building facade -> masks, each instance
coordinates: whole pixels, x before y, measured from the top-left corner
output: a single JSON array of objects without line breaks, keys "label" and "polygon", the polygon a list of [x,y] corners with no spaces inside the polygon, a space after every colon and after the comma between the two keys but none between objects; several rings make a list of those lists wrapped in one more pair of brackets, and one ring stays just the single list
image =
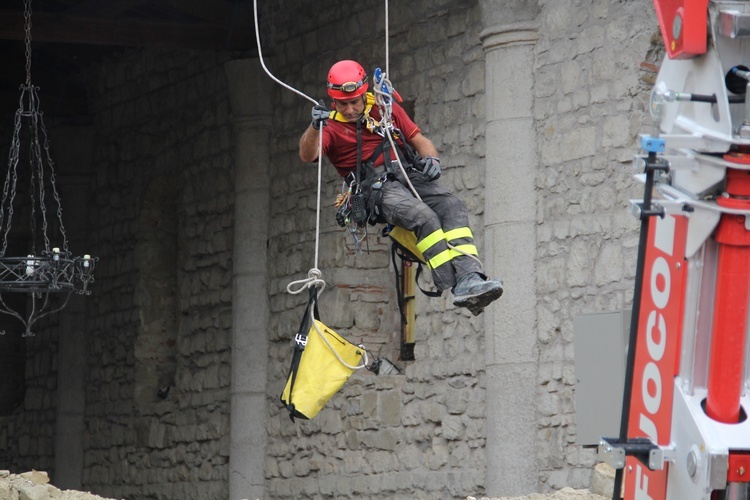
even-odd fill
[{"label": "building facade", "polygon": [[[69,224],[100,260],[91,297],[79,298],[23,341],[0,339],[23,362],[6,369],[0,430],[0,469],[49,471],[54,484],[119,498],[241,499],[246,498],[459,498],[471,495],[516,495],[589,485],[596,450],[576,443],[574,318],[585,313],[625,310],[632,301],[639,224],[627,211],[628,200],[642,196],[629,162],[637,151],[637,135],[650,127],[646,106],[662,50],[651,2],[590,0],[476,1],[422,0],[391,5],[387,25],[383,2],[370,0],[354,3],[298,1],[262,4],[259,14],[262,62],[255,47],[244,51],[129,50],[90,68],[90,115],[50,125]],[[336,225],[332,203],[342,184],[330,164],[323,163],[320,193],[317,166],[300,163],[296,143],[309,121],[310,103],[272,80],[263,69],[314,99],[324,98],[326,70],[339,59],[358,59],[368,71],[384,68],[415,119],[440,152],[444,182],[466,201],[485,270],[505,281],[505,295],[478,317],[452,307],[450,297],[416,296],[414,361],[400,359],[400,321],[389,242],[373,226],[359,252],[350,234]],[[290,293],[288,284],[306,278],[315,267],[327,285],[320,298],[320,316],[325,324],[398,365],[401,374],[380,376],[358,371],[314,420],[292,422],[279,400],[307,295]]]}]

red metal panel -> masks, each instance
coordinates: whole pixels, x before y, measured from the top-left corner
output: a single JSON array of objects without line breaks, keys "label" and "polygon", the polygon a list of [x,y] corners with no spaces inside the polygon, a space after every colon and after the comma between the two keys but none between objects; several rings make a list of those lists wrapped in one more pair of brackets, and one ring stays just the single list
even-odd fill
[{"label": "red metal panel", "polygon": [[750,482],[750,454],[746,453],[736,453],[730,452],[728,459],[728,472],[727,481],[736,483],[743,482]]},{"label": "red metal panel", "polygon": [[654,0],[655,9],[668,55],[671,59],[682,59],[706,53],[707,47],[708,0]]},{"label": "red metal panel", "polygon": [[[635,358],[628,434],[628,438],[645,437],[660,445],[668,445],[671,440],[671,426],[675,369],[677,369],[679,340],[685,292],[685,249],[687,233],[687,221],[686,217],[666,215],[663,219],[655,217],[649,227],[648,245],[645,258],[644,277]],[[667,470],[653,471],[632,456],[626,459],[625,499],[645,498],[644,494],[655,500],[666,498],[667,482]]]}]

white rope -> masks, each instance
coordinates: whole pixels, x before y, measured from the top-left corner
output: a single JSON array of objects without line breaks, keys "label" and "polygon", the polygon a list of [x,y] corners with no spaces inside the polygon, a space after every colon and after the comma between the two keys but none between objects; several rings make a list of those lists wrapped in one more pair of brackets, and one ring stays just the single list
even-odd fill
[{"label": "white rope", "polygon": [[322,340],[341,364],[350,369],[357,370],[367,367],[369,359],[367,353],[367,349],[361,344],[357,346],[364,352],[361,364],[357,365],[351,365],[346,362],[329,342],[326,338],[324,334],[320,329],[314,315],[312,308],[311,307],[310,314],[312,323],[316,331]]},{"label": "white rope", "polygon": [[266,67],[264,61],[261,48],[257,8],[257,0],[254,0],[254,19],[257,45],[260,62],[262,67],[271,79],[291,91],[296,93],[302,97],[305,98],[313,103],[313,105],[319,104],[316,100],[309,96],[276,78]]},{"label": "white rope", "polygon": [[[316,300],[325,288],[326,284],[322,277],[322,273],[318,268],[320,228],[322,178],[322,139],[323,135],[322,130],[319,135],[318,154],[317,196],[316,215],[316,233],[314,267],[308,271],[307,279],[292,281],[287,286],[287,293],[298,294],[305,290],[313,287],[318,288],[316,295]],[[260,39],[257,9],[257,0],[253,1],[256,38],[260,63],[266,74],[275,82],[317,105],[317,101],[275,77],[267,68],[264,62]],[[362,364],[354,366],[348,364],[331,345],[320,330],[314,316],[314,312],[311,307],[310,311],[312,322],[321,338],[341,364],[352,370],[366,368],[369,360],[366,348],[362,345],[357,345],[363,352]]]},{"label": "white rope", "polygon": [[321,285],[320,289],[317,293],[318,297],[325,287],[326,283],[322,278],[322,274],[320,270],[313,268],[308,273],[308,278],[290,282],[287,286],[287,292],[291,294],[298,294],[309,288]]},{"label": "white rope", "polygon": [[[379,108],[381,113],[381,120],[380,125],[384,134],[388,139],[393,151],[397,151],[397,147],[394,141],[391,131],[393,130],[392,121],[392,105],[394,97],[394,90],[391,83],[386,74],[380,74],[380,76],[377,71],[373,81],[373,92],[375,96],[375,101]],[[420,196],[412,184],[399,155],[397,153],[396,158],[400,170],[411,192],[418,200],[422,201]],[[483,266],[482,262],[477,256],[468,253],[446,241],[448,248],[463,255],[473,259]],[[386,27],[386,41],[388,31]],[[386,23],[387,21],[387,10],[386,12]],[[386,10],[387,8],[387,0],[386,1]]]},{"label": "white rope", "polygon": [[386,74],[390,76],[389,65],[389,4],[388,0],[385,0],[384,5],[385,3],[385,50],[386,70]]},{"label": "white rope", "polygon": [[[286,289],[291,293],[298,293],[306,287],[312,286],[311,282],[322,282],[324,289],[325,283],[321,278],[322,274],[318,268],[320,233],[321,200],[322,184],[322,142],[323,134],[321,129],[319,134],[318,149],[317,197],[316,210],[316,227],[315,238],[314,265],[308,274],[308,279],[290,283]],[[254,0],[253,4],[254,8],[254,24],[259,58],[262,68],[269,77],[280,85],[289,90],[312,102],[314,106],[318,104],[316,100],[300,91],[276,78],[267,68],[264,62],[261,45],[259,27],[257,5],[257,0]],[[303,285],[301,289],[294,292],[290,291],[291,286],[299,283],[304,281],[307,285]]]}]

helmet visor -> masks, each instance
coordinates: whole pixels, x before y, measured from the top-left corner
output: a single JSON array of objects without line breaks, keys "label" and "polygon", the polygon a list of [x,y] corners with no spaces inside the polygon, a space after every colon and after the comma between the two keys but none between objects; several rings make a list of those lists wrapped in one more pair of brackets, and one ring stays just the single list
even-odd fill
[{"label": "helmet visor", "polygon": [[342,91],[347,93],[351,93],[362,87],[363,85],[367,83],[367,75],[364,78],[356,82],[346,82],[342,84],[338,85],[333,84],[329,82],[327,85],[329,89],[334,90]]}]

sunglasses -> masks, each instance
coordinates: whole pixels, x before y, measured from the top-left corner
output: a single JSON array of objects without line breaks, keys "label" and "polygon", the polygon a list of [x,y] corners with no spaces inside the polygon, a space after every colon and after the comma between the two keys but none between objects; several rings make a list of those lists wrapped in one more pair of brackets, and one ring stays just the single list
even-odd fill
[{"label": "sunglasses", "polygon": [[366,75],[365,77],[357,82],[346,82],[340,85],[336,85],[329,83],[327,85],[329,89],[335,90],[339,90],[345,92],[350,93],[355,91],[364,85],[368,79]]}]

